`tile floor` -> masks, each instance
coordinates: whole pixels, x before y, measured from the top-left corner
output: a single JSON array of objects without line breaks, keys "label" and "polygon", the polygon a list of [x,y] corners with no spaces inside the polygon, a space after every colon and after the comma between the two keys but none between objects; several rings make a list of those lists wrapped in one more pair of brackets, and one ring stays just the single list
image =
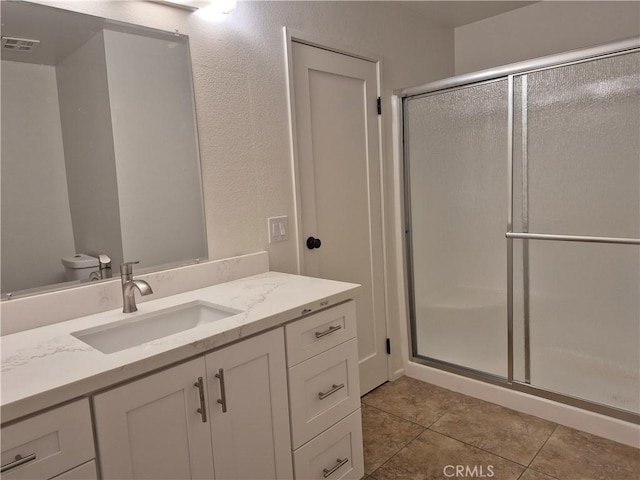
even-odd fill
[{"label": "tile floor", "polygon": [[515,480],[640,480],[640,450],[435,386],[406,377],[383,385],[362,398],[365,470],[367,480],[427,480],[470,479]]}]

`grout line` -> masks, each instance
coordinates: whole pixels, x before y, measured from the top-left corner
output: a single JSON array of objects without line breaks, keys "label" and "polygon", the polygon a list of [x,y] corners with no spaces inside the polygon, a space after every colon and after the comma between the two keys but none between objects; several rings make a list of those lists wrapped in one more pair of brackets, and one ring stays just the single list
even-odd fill
[{"label": "grout line", "polygon": [[548,477],[553,480],[561,480],[556,477],[550,475],[544,472],[528,467],[523,474],[528,470],[530,470],[544,475]]},{"label": "grout line", "polygon": [[[388,462],[405,448],[409,446],[413,441],[427,430],[443,436],[491,455],[502,459],[523,467],[527,468],[527,465],[526,465],[476,446],[459,439],[438,431],[431,428],[437,421],[435,421],[428,427],[417,423],[395,414],[374,406],[367,404],[367,407],[372,408],[399,419],[413,424],[422,428],[423,430],[411,440],[376,469],[376,471]],[[446,412],[438,418],[438,420],[446,414]]]},{"label": "grout line", "polygon": [[[362,403],[368,407],[422,428],[422,431],[415,436],[371,473],[367,474],[375,480],[374,473],[384,466],[405,449],[427,430],[451,439],[462,444],[478,450],[490,455],[512,463],[516,465],[524,467],[524,469],[518,478],[521,478],[546,444],[553,434],[560,425],[556,424],[553,430],[545,440],[532,459],[527,465],[487,450],[445,433],[436,430],[432,428],[442,417],[448,413],[448,409],[427,427],[414,421],[408,419],[379,407],[368,404],[363,401]],[[543,472],[537,470],[531,469],[532,470],[546,475],[553,479],[559,480]]]},{"label": "grout line", "polygon": [[[553,435],[557,430],[560,424],[556,424],[556,426],[549,436],[545,441],[538,451],[536,453],[531,461],[530,461],[528,466],[532,464],[544,447],[546,445]],[[543,473],[545,472],[541,472],[539,473]]]},{"label": "grout line", "polygon": [[418,437],[428,428],[416,423],[394,414],[373,406],[366,404],[365,405],[369,408],[376,410],[398,419],[412,424],[420,428],[421,430],[407,442],[404,444],[386,460],[370,474],[365,473],[365,477],[367,475],[372,476],[375,472],[408,446],[410,444]]},{"label": "grout line", "polygon": [[435,433],[451,439],[458,442],[476,449],[493,456],[500,458],[516,465],[528,468],[527,466],[512,459],[507,458],[494,452],[489,451],[485,449],[469,443],[467,442],[430,428],[427,429]]},{"label": "grout line", "polygon": [[390,457],[384,462],[375,470],[370,474],[369,475],[376,480],[376,477],[373,476],[376,472],[382,468],[388,463],[396,456],[402,452],[404,450],[417,438],[421,435],[421,434],[425,432],[423,431],[404,446],[397,452]]},{"label": "grout line", "polygon": [[[379,407],[368,404],[361,397],[361,402],[368,407],[375,409],[402,420],[423,428],[423,431],[415,437],[380,466],[376,471],[387,463],[411,443],[426,430],[433,432],[478,450],[502,459],[525,468],[519,478],[523,475],[557,429],[559,425],[556,423],[553,430],[537,451],[530,462],[526,464],[522,463],[487,450],[445,433],[438,431],[433,428],[436,423],[452,410],[453,407],[449,408],[436,419],[427,426],[420,424]],[[480,401],[499,406],[508,410],[514,410],[491,402],[480,400]],[[478,400],[465,394],[460,395]]]},{"label": "grout line", "polygon": [[428,428],[424,426],[395,414],[382,409],[371,405],[365,404],[368,408],[372,408],[386,414],[390,416],[419,427],[421,430],[406,443],[399,448],[397,452],[396,452],[379,465],[380,466],[370,473],[365,472],[365,476],[368,476],[375,480],[377,479],[372,475],[379,470],[390,461],[394,457],[397,455],[410,445],[417,438],[425,432]]},{"label": "grout line", "polygon": [[[432,422],[427,426],[421,424],[385,409],[368,403],[362,397],[361,401],[366,407],[374,409],[401,420],[420,427],[423,430],[413,438],[372,472],[368,475],[374,480],[376,479],[375,474],[395,457],[408,447],[420,436],[427,430],[478,450],[492,456],[503,459],[516,465],[524,467],[524,469],[517,479],[522,479],[525,473],[529,470],[545,475],[553,480],[563,480],[536,469],[530,467],[555,433],[560,425],[555,422],[549,422],[555,424],[554,428],[536,452],[532,459],[527,463],[522,463],[503,456],[474,445],[445,433],[438,431],[433,428],[439,420],[443,418],[446,414],[451,412],[453,407],[447,409]],[[481,400],[458,392],[454,392],[460,395],[504,408],[512,411],[519,412],[517,411],[485,400]],[[536,418],[541,418],[534,415],[524,414]],[[420,382],[430,385],[428,382]]]},{"label": "grout line", "polygon": [[424,429],[427,429],[436,422],[431,423],[429,427],[424,425],[408,419],[397,414],[388,411],[378,407],[367,404],[365,404],[367,407],[372,408],[392,416],[407,422],[411,423]]}]

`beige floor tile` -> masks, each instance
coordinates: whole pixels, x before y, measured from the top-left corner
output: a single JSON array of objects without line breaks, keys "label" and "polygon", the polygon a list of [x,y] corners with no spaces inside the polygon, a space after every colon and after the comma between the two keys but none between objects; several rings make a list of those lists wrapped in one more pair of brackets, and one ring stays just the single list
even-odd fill
[{"label": "beige floor tile", "polygon": [[424,428],[411,422],[399,418],[370,406],[363,405],[362,410],[364,452],[365,473],[370,474],[420,434]]},{"label": "beige floor tile", "polygon": [[476,400],[463,405],[458,405],[447,412],[430,428],[446,435],[526,466],[531,462],[540,449],[556,428],[556,424],[530,415],[525,414],[494,404],[480,400]]},{"label": "beige floor tile", "polygon": [[432,424],[452,407],[458,405],[464,405],[473,398],[407,377],[401,377],[400,379],[384,384],[363,397],[362,402],[426,427]]},{"label": "beige floor tile", "polygon": [[640,478],[640,450],[589,434],[568,428],[563,426],[559,426],[531,464],[531,468],[562,480],[634,480]]},{"label": "beige floor tile", "polygon": [[559,480],[544,474],[528,468],[522,475],[519,479],[520,480]]},{"label": "beige floor tile", "polygon": [[[522,466],[427,429],[380,468],[373,473],[372,477],[378,480],[441,480],[449,478],[490,478],[494,480],[517,480],[524,470]],[[456,476],[456,468],[462,469],[461,474]]]}]

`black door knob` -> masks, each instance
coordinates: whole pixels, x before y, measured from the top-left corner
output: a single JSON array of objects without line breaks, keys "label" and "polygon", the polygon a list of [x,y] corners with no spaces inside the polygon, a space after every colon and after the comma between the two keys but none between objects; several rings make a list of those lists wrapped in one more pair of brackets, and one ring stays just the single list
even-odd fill
[{"label": "black door knob", "polygon": [[312,237],[308,237],[306,241],[307,248],[311,250],[316,249],[321,247],[321,240],[317,238]]}]

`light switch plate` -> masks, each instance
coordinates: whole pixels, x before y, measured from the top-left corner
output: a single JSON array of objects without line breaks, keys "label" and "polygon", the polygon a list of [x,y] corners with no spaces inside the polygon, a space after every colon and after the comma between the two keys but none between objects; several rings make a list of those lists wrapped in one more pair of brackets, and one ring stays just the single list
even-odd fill
[{"label": "light switch plate", "polygon": [[269,243],[273,243],[285,241],[289,240],[289,235],[288,216],[281,216],[277,217],[272,217],[268,218],[268,233]]}]

